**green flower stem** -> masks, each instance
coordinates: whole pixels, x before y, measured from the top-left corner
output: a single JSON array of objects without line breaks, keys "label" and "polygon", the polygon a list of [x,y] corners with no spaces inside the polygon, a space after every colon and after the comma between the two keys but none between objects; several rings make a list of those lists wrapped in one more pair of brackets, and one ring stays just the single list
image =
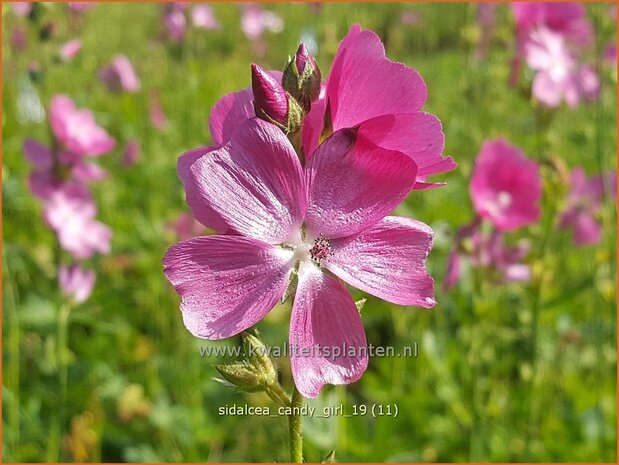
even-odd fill
[{"label": "green flower stem", "polygon": [[270,385],[266,390],[267,395],[275,402],[281,406],[290,407],[291,401],[288,395],[283,389],[279,383],[275,383],[277,384]]},{"label": "green flower stem", "polygon": [[291,402],[291,413],[288,418],[289,424],[290,454],[290,461],[293,463],[302,463],[303,459],[302,444],[303,444],[302,431],[302,420],[300,410],[303,405],[304,399],[295,386],[294,385]]}]

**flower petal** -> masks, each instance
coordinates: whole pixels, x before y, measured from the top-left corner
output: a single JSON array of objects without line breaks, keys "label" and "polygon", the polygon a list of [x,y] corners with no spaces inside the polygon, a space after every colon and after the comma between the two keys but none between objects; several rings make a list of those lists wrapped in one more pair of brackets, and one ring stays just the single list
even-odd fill
[{"label": "flower petal", "polygon": [[317,237],[321,234],[331,239],[356,234],[370,227],[392,211],[406,196],[414,186],[417,172],[417,167],[413,160],[404,154],[379,147],[362,138],[358,139],[354,130],[340,130],[321,144],[307,163],[306,170],[306,181],[309,193],[309,206],[306,216],[306,222],[310,236]]},{"label": "flower petal", "polygon": [[163,258],[164,273],[182,299],[181,309],[185,326],[195,336],[208,339],[223,339],[239,333],[260,321],[284,294],[292,268],[292,252],[252,239],[235,236],[207,236],[193,238],[170,247]]},{"label": "flower petal", "polygon": [[413,305],[429,308],[435,305],[433,278],[428,275],[425,266],[426,258],[432,246],[433,233],[430,227],[420,222],[405,218],[389,216],[384,219],[357,237],[340,239],[331,242],[332,254],[324,264],[328,269],[349,284],[382,299],[401,305]]},{"label": "flower petal", "polygon": [[221,233],[226,232],[229,228],[226,223],[217,212],[216,212],[205,202],[198,196],[198,189],[193,180],[190,169],[193,163],[201,157],[216,149],[214,146],[201,147],[185,152],[178,158],[177,165],[178,176],[184,185],[187,203],[192,210],[193,216],[201,223],[205,226]]},{"label": "flower petal", "polygon": [[253,118],[242,125],[227,145],[195,161],[190,168],[197,195],[201,201],[218,213],[231,228],[243,235],[275,244],[297,240],[307,203],[305,186],[300,163],[292,146],[282,131],[272,124]]},{"label": "flower petal", "polygon": [[31,139],[27,139],[24,143],[23,148],[27,160],[35,166],[39,170],[43,171],[50,170],[53,164],[53,158],[51,152],[47,147],[35,140]]},{"label": "flower petal", "polygon": [[358,25],[354,25],[340,44],[334,60],[328,82],[327,91],[334,129],[351,128],[366,120],[377,116],[400,113],[411,113],[419,110],[426,101],[427,93],[426,85],[421,77],[415,70],[400,63],[393,62],[385,57],[384,47],[379,37],[373,32],[368,30],[362,31]]},{"label": "flower petal", "polygon": [[299,271],[299,282],[292,312],[289,339],[291,354],[291,367],[295,384],[304,397],[315,398],[325,384],[347,384],[357,381],[366,369],[368,362],[366,337],[360,316],[350,293],[336,278],[322,272],[313,263],[303,263]]},{"label": "flower petal", "polygon": [[445,139],[440,120],[433,115],[422,112],[414,112],[376,117],[362,123],[359,128],[358,137],[366,137],[375,144],[386,149],[399,151],[408,155],[414,160],[418,167],[418,178],[425,179],[426,176],[453,170],[457,165],[450,156],[445,158],[442,154],[445,143]]}]

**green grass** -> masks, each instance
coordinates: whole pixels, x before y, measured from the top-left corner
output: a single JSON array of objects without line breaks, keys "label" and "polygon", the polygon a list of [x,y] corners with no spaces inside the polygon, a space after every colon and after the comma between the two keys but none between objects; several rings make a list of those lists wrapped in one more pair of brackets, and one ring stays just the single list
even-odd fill
[{"label": "green grass", "polygon": [[[386,42],[388,56],[418,69],[429,87],[427,110],[443,120],[447,152],[460,164],[457,170],[444,176],[447,187],[411,194],[399,212],[430,224],[437,233],[428,266],[437,283],[437,307],[432,310],[398,307],[370,297],[362,313],[369,343],[399,347],[419,342],[418,358],[375,358],[358,384],[326,388],[312,406],[342,405],[350,413],[354,405],[397,404],[398,417],[304,418],[306,459],[318,462],[333,448],[338,461],[616,461],[616,215],[612,204],[604,209],[605,240],[596,247],[574,248],[568,233],[551,231],[542,253],[542,239],[568,189],[544,166],[545,192],[541,222],[509,237],[531,239],[534,280],[529,284],[495,287],[472,274],[448,294],[441,290],[452,234],[473,217],[467,184],[474,159],[483,140],[502,135],[538,161],[554,155],[570,166],[583,165],[589,174],[616,167],[616,73],[598,61],[603,86],[599,102],[572,110],[561,107],[546,126],[536,123],[536,109],[526,94],[527,76],[519,90],[507,86],[514,31],[507,7],[497,9],[497,27],[487,59],[474,61],[475,4],[325,4],[319,16],[300,3],[267,5],[286,20],[283,33],[265,35],[269,50],[264,57],[253,57],[250,44],[240,31],[237,5],[214,5],[222,31],[192,31],[183,46],[170,47],[156,40],[160,26],[161,5],[99,4],[79,24],[68,24],[64,4],[48,7],[39,22],[56,19],[59,31],[50,43],[39,43],[35,25],[29,25],[29,49],[21,54],[12,53],[8,40],[14,26],[24,22],[3,5],[3,461],[288,461],[286,418],[218,416],[219,407],[233,404],[272,405],[264,394],[243,395],[214,382],[216,359],[200,358],[199,345],[239,345],[238,338],[216,343],[195,339],[183,328],[176,295],[162,274],[161,258],[166,248],[177,240],[165,225],[187,209],[175,171],[176,157],[185,150],[208,143],[209,109],[223,94],[249,85],[249,63],[280,70],[297,45],[302,32],[313,31],[319,46],[318,60],[325,76],[340,39],[355,21],[378,32]],[[32,61],[39,61],[45,76],[32,86],[45,107],[54,94],[64,93],[95,112],[97,120],[121,142],[136,136],[143,146],[139,164],[126,170],[120,163],[122,145],[99,161],[113,176],[93,187],[102,220],[114,230],[111,255],[94,260],[99,279],[91,299],[71,312],[67,354],[58,351],[58,319],[61,301],[56,285],[54,236],[42,222],[40,205],[29,193],[26,182],[29,167],[20,148],[28,136],[49,143],[47,123],[22,122],[17,115],[18,96],[28,82],[26,68]],[[110,95],[96,78],[97,69],[121,51],[132,60],[142,81],[142,91],[133,95]],[[286,342],[290,307],[277,308],[258,327],[267,345]],[[600,51],[617,33],[604,5],[589,5],[589,13],[597,28],[597,45]],[[55,64],[51,57],[57,46],[77,34],[85,41],[82,54],[70,64]],[[148,121],[148,93],[158,90],[170,124],[164,133],[154,130]],[[422,24],[408,27],[399,23],[399,13],[410,8],[422,13]],[[68,387],[64,397],[58,379],[63,357],[68,357]],[[284,384],[291,387],[288,361],[279,360]],[[536,313],[538,317],[536,345],[533,340]]]}]

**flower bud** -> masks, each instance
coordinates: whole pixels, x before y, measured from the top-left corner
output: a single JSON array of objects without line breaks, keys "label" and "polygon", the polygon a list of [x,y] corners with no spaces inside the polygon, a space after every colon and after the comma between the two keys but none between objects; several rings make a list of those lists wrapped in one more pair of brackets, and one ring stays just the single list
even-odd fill
[{"label": "flower bud", "polygon": [[245,332],[242,335],[244,348],[250,364],[253,366],[256,371],[260,373],[267,385],[269,385],[277,382],[277,371],[273,363],[268,354],[266,346],[255,336],[249,333]]},{"label": "flower bud", "polygon": [[244,392],[257,392],[265,390],[265,385],[261,376],[254,368],[253,366],[246,363],[234,363],[236,364],[220,365],[215,365],[214,367],[226,382]]},{"label": "flower bud", "polygon": [[305,112],[309,112],[311,107],[311,103],[319,97],[321,84],[321,72],[315,59],[309,52],[303,43],[301,43],[294,57],[290,58],[284,70],[282,82],[284,89],[298,101]]},{"label": "flower bud", "polygon": [[252,64],[251,70],[252,72],[252,89],[254,97],[254,105],[257,116],[268,121],[281,126],[286,126],[288,119],[288,95],[279,82],[258,65]]}]

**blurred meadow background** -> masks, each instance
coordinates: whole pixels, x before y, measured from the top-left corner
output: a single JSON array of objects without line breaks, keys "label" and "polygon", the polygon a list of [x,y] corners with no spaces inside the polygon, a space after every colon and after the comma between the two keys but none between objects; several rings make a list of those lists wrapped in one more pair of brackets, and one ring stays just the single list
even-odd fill
[{"label": "blurred meadow background", "polygon": [[[589,176],[616,169],[616,58],[606,49],[616,41],[616,12],[610,3],[586,4],[586,18],[594,30],[593,42],[581,56],[599,75],[599,93],[594,101],[548,108],[531,97],[532,72],[524,63],[519,81],[509,84],[517,37],[511,5],[498,3],[490,13],[477,4],[345,4],[210,4],[212,16],[196,20],[185,7],[186,26],[180,37],[165,16],[171,7],[164,4],[101,3],[87,8],[58,4],[14,5],[2,3],[2,148],[3,239],[2,246],[2,457],[5,462],[67,461],[148,462],[288,461],[286,418],[219,416],[218,408],[234,404],[273,405],[265,394],[241,394],[214,381],[214,364],[233,359],[200,356],[199,346],[238,346],[239,337],[213,343],[192,337],[183,326],[177,295],[162,274],[161,259],[166,248],[187,233],[187,208],[175,161],[184,150],[210,143],[208,120],[211,107],[223,95],[250,85],[250,63],[281,70],[302,40],[308,45],[326,76],[339,42],[354,22],[375,31],[385,43],[388,57],[419,70],[428,87],[429,98],[424,110],[439,116],[445,129],[447,154],[460,164],[455,171],[437,177],[446,187],[412,193],[397,212],[431,225],[436,237],[427,265],[436,282],[437,304],[433,310],[399,307],[369,296],[362,313],[369,344],[400,348],[418,343],[418,358],[374,357],[361,381],[349,386],[328,386],[311,406],[340,405],[350,413],[353,405],[398,404],[398,417],[304,418],[305,459],[318,462],[334,448],[337,461],[409,462],[492,461],[616,461],[616,211],[609,185],[594,218],[603,226],[598,243],[577,246],[568,231],[556,227],[571,190],[569,171],[580,165]],[[28,177],[33,168],[24,155],[23,143],[30,138],[51,146],[48,111],[53,95],[68,95],[79,108],[87,108],[117,142],[113,151],[94,160],[110,174],[91,186],[99,220],[111,228],[111,250],[83,262],[97,274],[91,296],[68,309],[58,283],[58,264],[71,262],[42,218],[42,203],[30,193]],[[447,263],[458,229],[475,218],[468,188],[475,159],[484,140],[503,137],[540,165],[543,184],[541,220],[506,236],[509,244],[525,238],[531,245],[523,261],[531,272],[528,281],[500,284],[479,268],[464,267],[459,283],[444,290]],[[128,57],[140,82],[139,90],[110,92],[99,72],[119,53]],[[257,326],[266,344],[276,346],[287,340],[290,302],[275,309]],[[262,24],[251,29],[243,19],[253,7],[260,10]],[[288,360],[278,359],[284,386],[292,386]],[[82,41],[76,54],[60,48],[74,38]]]}]

